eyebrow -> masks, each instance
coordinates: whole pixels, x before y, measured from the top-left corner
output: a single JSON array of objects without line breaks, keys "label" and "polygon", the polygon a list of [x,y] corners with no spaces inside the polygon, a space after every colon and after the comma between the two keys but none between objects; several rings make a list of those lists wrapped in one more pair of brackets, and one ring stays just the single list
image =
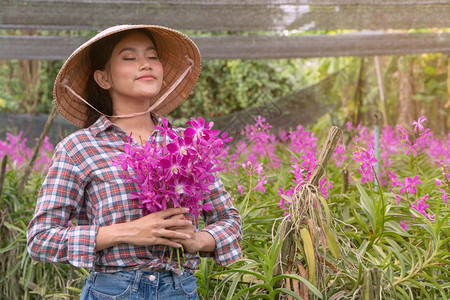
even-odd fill
[{"label": "eyebrow", "polygon": [[[120,50],[118,54],[120,54],[125,51],[136,51],[136,48],[130,47],[126,47],[128,48],[124,48]],[[145,51],[147,51],[152,50],[156,52],[156,48],[152,46],[150,46],[146,48]]]}]

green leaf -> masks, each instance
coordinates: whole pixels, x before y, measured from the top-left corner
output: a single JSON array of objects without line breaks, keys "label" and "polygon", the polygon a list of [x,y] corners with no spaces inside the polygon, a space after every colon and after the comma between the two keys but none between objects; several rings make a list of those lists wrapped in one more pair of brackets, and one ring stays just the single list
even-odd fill
[{"label": "green leaf", "polygon": [[369,241],[368,240],[364,240],[361,245],[358,249],[357,251],[359,256],[364,257],[365,255],[366,250],[369,244]]},{"label": "green leaf", "polygon": [[69,286],[66,288],[70,291],[74,292],[78,294],[81,294],[82,290],[82,289],[75,287]]},{"label": "green leaf", "polygon": [[10,223],[6,222],[4,222],[3,225],[8,228],[11,229],[15,230],[20,233],[24,236],[26,236],[26,230],[25,230],[14,225]]},{"label": "green leaf", "polygon": [[428,275],[427,273],[423,272],[419,273],[419,275],[420,275],[426,279],[430,282],[433,283],[433,288],[438,289],[441,294],[444,297],[441,299],[447,299],[447,293],[442,289],[440,285],[433,277]]},{"label": "green leaf", "polygon": [[259,294],[255,294],[249,295],[249,298],[247,299],[262,299],[273,300],[273,297],[270,297],[270,295],[258,293]]},{"label": "green leaf", "polygon": [[328,204],[326,200],[323,196],[319,194],[318,197],[320,200],[325,211],[326,216],[327,220],[327,224],[329,224],[331,220],[331,214],[329,209]]},{"label": "green leaf", "polygon": [[308,276],[309,279],[312,284],[315,284],[316,276],[315,252],[314,249],[313,242],[312,242],[310,234],[307,228],[302,228],[300,231],[300,235],[303,242],[303,246],[307,262]]},{"label": "green leaf", "polygon": [[442,248],[444,246],[448,245],[450,242],[450,237],[448,237],[446,238],[440,242],[439,241],[438,248]]},{"label": "green leaf", "polygon": [[432,299],[428,292],[426,290],[423,286],[422,284],[415,280],[411,278],[407,280],[409,281],[407,282],[410,282],[420,289],[425,296],[426,298],[431,300]]},{"label": "green leaf", "polygon": [[405,289],[404,287],[400,286],[396,286],[395,289],[399,294],[403,296],[403,298],[398,298],[401,299],[405,299],[405,300],[409,299],[413,299],[413,295],[408,294]]},{"label": "green leaf", "polygon": [[276,294],[283,293],[289,295],[295,298],[296,299],[303,300],[303,298],[299,296],[299,295],[288,289],[284,288],[278,288],[274,290],[274,297]]},{"label": "green leaf", "polygon": [[374,202],[368,195],[359,182],[356,183],[357,188],[360,193],[360,198],[361,202],[360,205],[364,210],[365,211],[370,223],[374,229],[376,224],[375,221],[377,212],[375,207]]},{"label": "green leaf", "polygon": [[351,209],[352,213],[353,211],[353,216],[361,227],[362,227],[365,232],[368,233],[370,232],[370,230],[368,226],[365,221],[364,222],[360,216],[360,212],[359,214],[353,206],[354,202],[355,204],[353,197],[351,197],[350,199]]},{"label": "green leaf", "polygon": [[231,298],[236,292],[237,287],[242,276],[240,275],[236,276],[234,276],[234,277],[228,291],[227,298]]},{"label": "green leaf", "polygon": [[335,238],[331,230],[325,225],[324,224],[327,238],[327,243],[330,251],[333,257],[337,259],[341,258],[339,250],[339,247]]},{"label": "green leaf", "polygon": [[4,277],[0,279],[0,283],[4,282],[5,281],[13,274],[19,269],[20,265],[20,263],[17,263],[14,267],[9,270],[9,272],[5,275],[4,276]]},{"label": "green leaf", "polygon": [[282,274],[284,275],[279,275],[275,277],[270,281],[269,285],[273,285],[277,282],[284,279],[291,279],[299,281],[305,284],[312,293],[320,299],[324,298],[323,297],[321,293],[311,282],[304,278],[298,275],[294,274]]},{"label": "green leaf", "polygon": [[224,271],[215,273],[210,276],[218,276],[224,274],[235,273],[239,273],[248,274],[258,278],[262,281],[264,282],[266,278],[261,274],[253,271],[241,269],[232,269]]},{"label": "green leaf", "polygon": [[239,299],[239,297],[245,294],[253,291],[257,289],[262,289],[267,290],[268,288],[270,289],[271,287],[266,284],[256,284],[241,290],[232,297],[231,300],[235,300]]},{"label": "green leaf", "polygon": [[24,238],[20,239],[18,239],[14,240],[11,244],[10,243],[7,247],[3,248],[0,249],[0,254],[3,254],[14,249],[21,248],[26,244],[26,239]]}]

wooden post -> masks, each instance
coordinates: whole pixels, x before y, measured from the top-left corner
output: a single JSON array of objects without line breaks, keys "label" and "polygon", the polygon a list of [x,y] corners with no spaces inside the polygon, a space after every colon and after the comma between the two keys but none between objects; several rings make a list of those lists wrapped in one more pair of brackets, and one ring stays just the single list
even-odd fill
[{"label": "wooden post", "polygon": [[383,75],[381,71],[381,65],[380,61],[379,56],[375,56],[375,63],[377,78],[379,93],[381,104],[381,111],[383,115],[383,122],[384,126],[388,126],[387,117],[388,119],[387,112],[385,96],[385,89],[384,84]]},{"label": "wooden post", "polygon": [[53,108],[49,116],[42,132],[41,133],[40,137],[36,145],[32,156],[29,162],[22,178],[20,179],[18,187],[19,194],[21,194],[23,191],[26,183],[34,165],[44,140],[52,124],[55,117],[56,117],[57,111],[56,106],[53,106]]},{"label": "wooden post", "polygon": [[333,154],[336,148],[338,142],[342,134],[342,130],[336,126],[332,126],[329,131],[328,136],[324,144],[320,155],[314,168],[311,176],[309,180],[309,183],[317,187],[319,186],[319,182],[321,177],[325,174],[325,171],[329,161]]}]

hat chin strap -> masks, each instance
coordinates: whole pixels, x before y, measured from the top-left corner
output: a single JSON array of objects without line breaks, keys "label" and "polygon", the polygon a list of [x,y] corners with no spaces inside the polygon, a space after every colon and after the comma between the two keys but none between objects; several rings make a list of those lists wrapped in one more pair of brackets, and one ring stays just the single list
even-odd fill
[{"label": "hat chin strap", "polygon": [[174,83],[158,100],[145,111],[143,112],[114,116],[107,115],[98,110],[94,106],[84,99],[70,87],[67,84],[68,80],[66,79],[59,83],[63,87],[69,91],[70,93],[90,107],[101,115],[110,118],[130,118],[147,114],[152,111],[156,109],[173,91],[181,82],[185,78],[187,74],[191,72],[194,65],[194,61],[186,55],[185,58],[190,64],[187,68]]}]

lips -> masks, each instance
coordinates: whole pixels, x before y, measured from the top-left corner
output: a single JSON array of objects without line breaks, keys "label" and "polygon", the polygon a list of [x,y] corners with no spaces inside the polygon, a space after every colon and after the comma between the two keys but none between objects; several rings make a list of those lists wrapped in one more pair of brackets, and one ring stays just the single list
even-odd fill
[{"label": "lips", "polygon": [[144,75],[137,77],[136,80],[140,80],[147,81],[155,80],[155,77],[152,75]]}]

